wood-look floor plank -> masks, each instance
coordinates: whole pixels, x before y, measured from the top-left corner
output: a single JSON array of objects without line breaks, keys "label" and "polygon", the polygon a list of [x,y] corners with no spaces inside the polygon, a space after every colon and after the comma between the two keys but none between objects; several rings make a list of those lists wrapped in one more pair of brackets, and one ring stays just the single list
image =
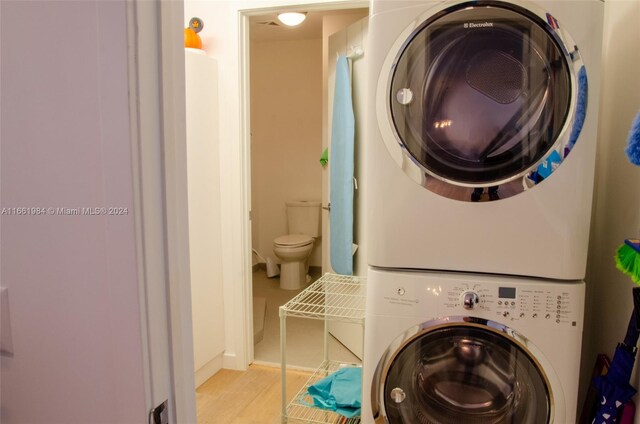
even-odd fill
[{"label": "wood-look floor plank", "polygon": [[[208,380],[196,390],[197,414],[198,424],[276,424],[280,422],[281,404],[281,398],[280,369],[274,367],[251,365],[247,371],[222,370]],[[309,377],[309,373],[298,371],[287,371],[288,399],[292,398]]]}]

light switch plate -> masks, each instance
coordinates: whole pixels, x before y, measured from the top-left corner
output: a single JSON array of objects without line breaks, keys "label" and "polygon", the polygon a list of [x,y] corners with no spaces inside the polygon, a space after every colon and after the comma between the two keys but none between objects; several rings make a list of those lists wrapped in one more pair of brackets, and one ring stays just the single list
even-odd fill
[{"label": "light switch plate", "polygon": [[14,356],[12,336],[11,330],[10,315],[8,288],[6,287],[0,287],[0,356],[10,357]]}]

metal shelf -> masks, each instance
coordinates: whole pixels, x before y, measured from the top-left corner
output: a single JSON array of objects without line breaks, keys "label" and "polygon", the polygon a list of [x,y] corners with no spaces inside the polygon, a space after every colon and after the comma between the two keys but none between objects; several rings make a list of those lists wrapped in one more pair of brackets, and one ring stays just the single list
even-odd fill
[{"label": "metal shelf", "polygon": [[335,361],[328,360],[323,362],[294,397],[287,407],[286,413],[289,423],[299,422],[325,424],[323,423],[344,424],[359,424],[361,421],[360,417],[347,418],[334,412],[327,411],[310,406],[313,402],[307,391],[308,387],[325,377],[337,371],[344,366],[360,366],[357,364],[346,364]]},{"label": "metal shelf", "polygon": [[[319,380],[338,370],[345,365],[353,365],[329,360],[328,345],[328,321],[336,321],[360,324],[364,326],[366,279],[362,277],[346,276],[327,273],[284,305],[279,308],[281,343],[282,403],[282,423],[351,424],[361,423],[360,416],[349,419],[336,413],[313,407],[311,399],[307,393],[307,388]],[[286,399],[286,317],[297,317],[324,320],[324,361],[287,406]]]},{"label": "metal shelf", "polygon": [[301,317],[315,319],[324,319],[348,322],[362,323],[364,319],[365,291],[365,278],[361,277],[339,275],[327,273],[280,308],[280,316]]}]

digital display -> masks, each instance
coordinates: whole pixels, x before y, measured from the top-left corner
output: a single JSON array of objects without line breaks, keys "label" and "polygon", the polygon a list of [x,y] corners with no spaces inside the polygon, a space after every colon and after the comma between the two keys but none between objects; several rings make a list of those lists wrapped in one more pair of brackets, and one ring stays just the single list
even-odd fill
[{"label": "digital display", "polygon": [[516,297],[516,289],[512,287],[499,287],[499,298],[515,299]]}]

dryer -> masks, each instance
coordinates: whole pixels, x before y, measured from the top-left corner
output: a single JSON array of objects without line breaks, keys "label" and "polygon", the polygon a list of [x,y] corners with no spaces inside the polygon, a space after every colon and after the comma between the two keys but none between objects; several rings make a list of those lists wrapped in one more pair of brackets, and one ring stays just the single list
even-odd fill
[{"label": "dryer", "polygon": [[541,280],[455,273],[415,272],[393,272],[371,268],[368,281],[366,327],[363,378],[362,422],[366,424],[477,423],[563,424],[576,422],[576,414],[583,315],[584,283],[554,283]]},{"label": "dryer", "polygon": [[369,264],[376,267],[480,272],[576,280],[584,279],[590,223],[596,144],[603,17],[602,0],[504,1],[402,1],[372,0],[367,51],[369,69],[366,138],[368,201]]}]

